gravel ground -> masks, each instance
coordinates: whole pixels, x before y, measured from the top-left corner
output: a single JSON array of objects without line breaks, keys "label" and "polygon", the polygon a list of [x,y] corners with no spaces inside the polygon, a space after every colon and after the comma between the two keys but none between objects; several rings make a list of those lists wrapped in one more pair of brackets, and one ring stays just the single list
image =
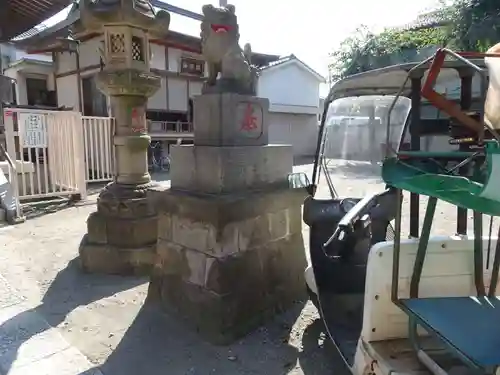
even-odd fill
[{"label": "gravel ground", "polygon": [[[60,207],[53,213],[34,218],[21,225],[0,229],[0,274],[25,297],[39,307],[35,310],[42,314],[51,326],[57,327],[69,343],[76,347],[106,375],[129,375],[141,373],[150,375],[171,374],[175,375],[194,374],[242,375],[259,374],[265,375],[294,374],[320,375],[344,372],[331,346],[325,337],[317,312],[310,302],[304,302],[244,339],[228,347],[215,347],[203,342],[194,334],[169,317],[143,305],[147,290],[147,280],[82,274],[75,263],[79,242],[86,230],[85,221],[89,213],[95,209],[95,195],[87,203],[64,209]],[[358,196],[373,191],[380,191],[385,187],[377,176],[378,168],[368,164],[337,162],[333,179],[340,194],[344,196]],[[455,207],[439,203],[434,234],[453,234],[455,230]],[[404,228],[408,228],[408,203],[405,198],[404,209],[406,214]],[[311,165],[297,166],[297,171],[311,172]],[[307,237],[307,227],[303,235]]]}]

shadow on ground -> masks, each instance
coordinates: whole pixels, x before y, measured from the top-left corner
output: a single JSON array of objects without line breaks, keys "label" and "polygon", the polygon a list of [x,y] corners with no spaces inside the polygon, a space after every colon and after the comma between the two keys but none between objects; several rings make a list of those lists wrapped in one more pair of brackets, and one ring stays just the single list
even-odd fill
[{"label": "shadow on ground", "polygon": [[[0,366],[5,373],[9,372],[11,366],[17,357],[17,351],[24,342],[48,330],[50,326],[55,327],[64,322],[69,313],[80,306],[84,306],[101,299],[115,294],[123,290],[129,289],[145,282],[145,279],[129,279],[115,276],[82,274],[79,267],[78,262],[75,258],[64,269],[59,272],[42,299],[42,303],[33,309],[24,311],[15,316],[0,326],[0,349],[8,348],[8,352],[2,352]],[[45,322],[40,316],[44,316]]]},{"label": "shadow on ground", "polygon": [[95,183],[87,184],[87,197],[91,199],[83,200],[83,201],[76,197],[61,197],[57,198],[51,197],[47,199],[35,199],[31,201],[23,201],[23,214],[26,219],[29,220],[37,218],[62,211],[66,209],[88,204],[94,204],[95,200],[92,198],[97,196],[107,183],[105,182],[99,182]]},{"label": "shadow on ground", "polygon": [[[297,303],[292,309],[238,342],[226,347],[214,346],[201,340],[195,332],[189,330],[174,317],[161,312],[156,305],[148,304],[141,307],[134,319],[130,319],[121,340],[115,344],[97,337],[99,333],[85,328],[100,323],[102,336],[108,339],[108,327],[102,326],[102,320],[84,322],[85,326],[73,326],[73,330],[78,330],[78,342],[87,344],[76,346],[106,375],[135,375],[143,373],[150,375],[163,375],[167,373],[174,375],[210,375],[247,375],[254,374],[271,375],[292,374],[323,375],[332,373],[331,355],[326,355],[324,345],[318,345],[317,332],[312,332],[301,348],[302,333],[307,326],[299,317],[304,308],[304,303]],[[95,319],[90,314],[105,315],[110,313],[102,310],[107,304],[112,303],[111,319],[122,319],[115,314],[127,314],[127,305],[115,296],[121,292],[146,283],[145,279],[85,274],[80,270],[77,259],[73,259],[56,277],[45,294],[40,305],[30,310],[22,312],[0,326],[0,348],[9,348],[9,353],[1,352],[0,367],[7,373],[15,360],[20,346],[35,336],[39,339],[48,328],[57,326],[64,331],[69,314],[78,308],[80,312],[85,310],[89,320]],[[90,352],[100,345],[106,354],[98,359]],[[92,371],[87,371],[79,375],[89,375]],[[312,309],[310,302],[305,308]],[[70,338],[70,342],[75,345],[74,340]]]},{"label": "shadow on ground", "polygon": [[307,327],[303,334],[302,341],[303,349],[299,356],[299,360],[304,374],[326,374],[347,375],[351,373],[346,366],[344,366],[343,361],[340,357],[338,352],[334,345],[330,340],[326,332],[325,326],[321,318],[317,318],[314,322]]},{"label": "shadow on ground", "polygon": [[302,156],[298,157],[294,157],[294,158],[293,162],[294,166],[299,166],[313,164],[315,159],[315,157],[313,156]]},{"label": "shadow on ground", "polygon": [[[109,182],[96,182],[87,184],[87,195],[89,199],[85,201],[81,201],[70,198],[55,198],[47,199],[46,201],[38,199],[32,203],[28,202],[24,202],[23,207],[23,213],[26,219],[30,220],[50,214],[56,213],[66,209],[87,204],[94,204],[97,197],[102,190]],[[166,172],[156,172],[151,174],[153,182],[161,186],[169,187],[170,175]]]},{"label": "shadow on ground", "polygon": [[294,325],[305,306],[301,303],[250,335],[232,345],[224,347],[212,345],[201,340],[194,332],[187,330],[175,317],[162,313],[155,306],[145,304],[115,350],[100,367],[103,374],[135,375],[141,373],[150,375],[171,374],[207,375],[211,374],[224,375],[244,375],[257,374],[268,375],[295,374],[322,375],[330,374],[333,367],[329,365],[330,356],[324,354],[324,348],[308,344],[306,350],[302,351],[289,344],[294,332]]}]

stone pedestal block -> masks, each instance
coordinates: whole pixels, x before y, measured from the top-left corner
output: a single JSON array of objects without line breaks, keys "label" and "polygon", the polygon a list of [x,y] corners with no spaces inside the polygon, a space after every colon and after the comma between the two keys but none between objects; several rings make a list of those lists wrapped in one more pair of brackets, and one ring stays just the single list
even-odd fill
[{"label": "stone pedestal block", "polygon": [[171,188],[176,189],[215,194],[242,191],[269,187],[269,185],[279,184],[286,180],[286,176],[293,171],[293,151],[290,145],[269,145],[257,147],[240,146],[230,147],[219,147],[183,145],[171,147]]},{"label": "stone pedestal block", "polygon": [[84,271],[100,273],[128,275],[149,275],[154,263],[157,238],[157,210],[151,199],[150,190],[146,189],[132,188],[128,189],[122,185],[110,184],[101,193],[97,203],[97,212],[91,213],[87,221],[87,233],[82,240],[79,250],[81,265]]},{"label": "stone pedestal block", "polygon": [[170,190],[158,193],[159,216],[157,254],[148,296],[148,301],[157,300],[168,311],[178,315],[210,342],[218,344],[227,344],[255,329],[271,316],[288,308],[295,301],[302,299],[305,291],[303,274],[306,264],[301,227],[301,205],[306,194],[304,189],[274,189],[268,192],[221,195],[197,195]]},{"label": "stone pedestal block", "polygon": [[218,93],[216,94],[206,94],[194,97],[194,144],[201,146],[259,146],[268,144],[268,129],[269,99],[232,93]]}]

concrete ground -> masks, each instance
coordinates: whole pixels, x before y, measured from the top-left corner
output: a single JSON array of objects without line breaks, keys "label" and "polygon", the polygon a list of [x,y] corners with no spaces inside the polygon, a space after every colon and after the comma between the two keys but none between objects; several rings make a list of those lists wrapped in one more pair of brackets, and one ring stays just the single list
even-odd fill
[{"label": "concrete ground", "polygon": [[[53,207],[54,212],[30,219],[24,224],[0,229],[0,374],[5,375],[53,375],[134,375],[138,374],[159,375],[169,374],[176,375],[248,375],[252,374],[273,375],[289,374],[321,375],[345,373],[325,335],[316,310],[309,301],[299,304],[292,310],[240,341],[228,347],[217,347],[207,344],[172,318],[152,308],[142,307],[147,291],[147,279],[89,275],[81,273],[77,265],[78,245],[86,230],[85,219],[95,208],[95,193],[88,202],[64,209]],[[378,168],[368,164],[339,162],[335,164],[333,179],[340,194],[344,196],[357,196],[372,191],[380,191],[385,187],[378,178]],[[451,234],[455,232],[455,208],[444,204],[439,204],[434,233]],[[311,165],[296,166],[297,171],[311,172]],[[157,176],[158,180],[168,184],[166,176]],[[404,210],[408,216],[407,201]],[[307,239],[307,227],[303,236]]]}]

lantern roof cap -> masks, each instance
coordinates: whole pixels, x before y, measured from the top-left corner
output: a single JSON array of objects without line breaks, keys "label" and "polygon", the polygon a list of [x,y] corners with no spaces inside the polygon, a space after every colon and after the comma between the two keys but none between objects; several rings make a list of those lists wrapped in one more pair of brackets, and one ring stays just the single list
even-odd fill
[{"label": "lantern roof cap", "polygon": [[80,0],[80,8],[81,18],[84,28],[95,30],[101,29],[105,25],[118,24],[123,23],[148,30],[154,33],[166,34],[170,23],[170,14],[164,10],[156,11],[149,0]]}]

